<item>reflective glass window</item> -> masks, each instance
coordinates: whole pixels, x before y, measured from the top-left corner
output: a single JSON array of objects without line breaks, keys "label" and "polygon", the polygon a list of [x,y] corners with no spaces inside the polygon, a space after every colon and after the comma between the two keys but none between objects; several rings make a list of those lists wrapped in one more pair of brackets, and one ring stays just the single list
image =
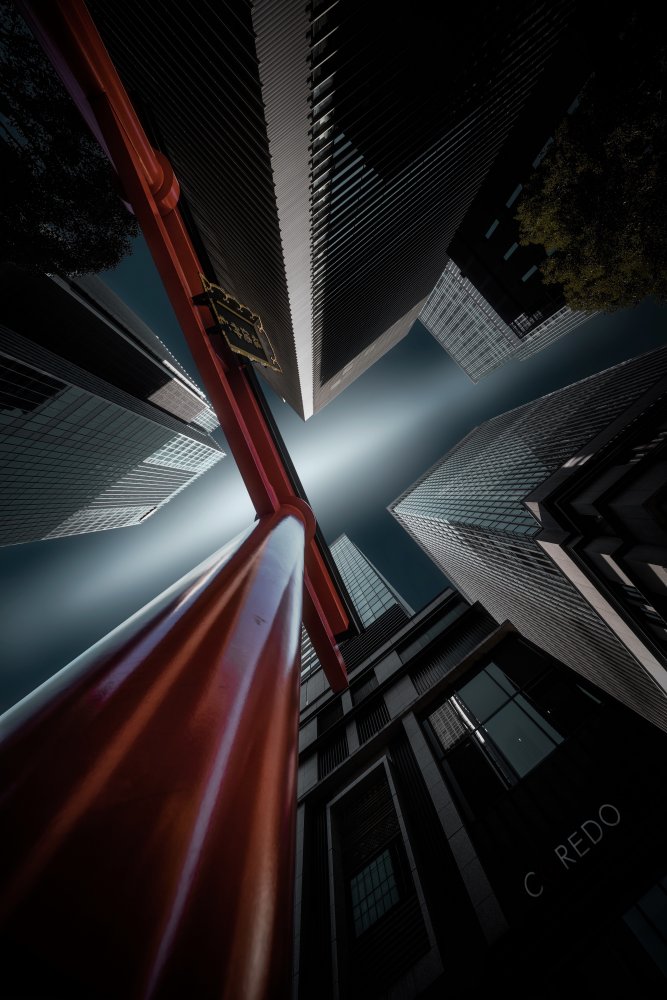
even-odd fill
[{"label": "reflective glass window", "polygon": [[390,850],[385,850],[352,879],[350,885],[355,936],[359,936],[400,900]]},{"label": "reflective glass window", "polygon": [[484,727],[495,743],[521,778],[546,757],[563,738],[553,730],[555,740],[526,713],[525,706],[512,700],[487,721]]}]

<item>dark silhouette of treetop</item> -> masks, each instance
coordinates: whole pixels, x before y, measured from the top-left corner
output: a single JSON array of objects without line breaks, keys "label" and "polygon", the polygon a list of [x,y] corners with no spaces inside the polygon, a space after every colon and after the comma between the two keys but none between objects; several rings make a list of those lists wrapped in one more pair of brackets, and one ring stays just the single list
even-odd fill
[{"label": "dark silhouette of treetop", "polygon": [[540,269],[546,283],[562,285],[566,303],[575,310],[608,312],[637,304],[649,295],[667,302],[667,52],[658,32],[631,30],[619,50],[621,58],[610,59],[588,82],[580,96],[579,108],[560,124],[549,153],[531,179],[517,213],[522,243],[540,244],[550,253]]},{"label": "dark silhouette of treetop", "polygon": [[0,212],[2,235],[0,258],[31,270],[71,276],[113,268],[131,251],[131,239],[139,233],[137,224],[120,199],[113,170],[29,30],[10,2],[0,0],[0,153],[3,182],[3,196]]}]

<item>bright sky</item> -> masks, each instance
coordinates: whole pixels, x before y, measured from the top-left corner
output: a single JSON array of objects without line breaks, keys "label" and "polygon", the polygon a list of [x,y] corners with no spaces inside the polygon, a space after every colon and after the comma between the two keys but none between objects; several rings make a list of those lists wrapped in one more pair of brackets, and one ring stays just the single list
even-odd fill
[{"label": "bright sky", "polygon": [[[269,400],[321,527],[330,542],[345,530],[416,610],[447,585],[445,579],[385,510],[387,505],[476,424],[523,402],[667,342],[667,310],[648,302],[634,311],[597,318],[529,361],[510,363],[478,384],[472,384],[421,326],[326,408],[305,424],[272,392]],[[138,609],[254,520],[254,512],[230,455],[141,526],[0,548],[0,609],[4,659],[0,676],[0,711],[4,710]],[[142,240],[137,241],[135,253],[104,279],[156,332],[196,379],[197,373]]]}]

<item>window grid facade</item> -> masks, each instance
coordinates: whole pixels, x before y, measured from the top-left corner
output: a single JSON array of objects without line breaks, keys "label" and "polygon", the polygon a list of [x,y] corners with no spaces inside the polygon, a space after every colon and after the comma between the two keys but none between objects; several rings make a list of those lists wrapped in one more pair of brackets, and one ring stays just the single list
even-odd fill
[{"label": "window grid facade", "polygon": [[331,553],[363,625],[367,626],[379,618],[382,613],[398,603],[397,599],[379,575],[372,565],[346,535],[342,535],[331,547]]},{"label": "window grid facade", "polygon": [[523,504],[523,499],[541,482],[574,457],[585,455],[585,445],[667,372],[667,349],[661,349],[603,372],[488,421],[478,427],[391,505],[392,513],[470,602],[479,600],[499,623],[508,618],[526,637],[659,726],[667,730],[667,700],[658,685],[533,538],[541,527]]},{"label": "window grid facade", "polygon": [[15,359],[4,357],[0,377],[0,424],[10,424],[17,417],[29,412],[65,389],[66,383],[51,377]]},{"label": "window grid facade", "polygon": [[[11,544],[136,524],[173,497],[225,455],[213,441],[207,444],[201,432],[176,433],[177,421],[141,400],[131,410],[120,403],[126,395],[59,359],[55,354],[6,331],[2,331],[0,402],[0,544]],[[88,388],[45,373],[38,364],[41,357],[41,367],[67,372],[119,401],[99,395]],[[16,352],[31,358],[11,356],[12,344]]]},{"label": "window grid facade", "polygon": [[[449,261],[418,318],[438,342],[475,383],[510,359],[524,359],[535,354],[579,326],[594,314],[575,312],[564,306],[546,318],[520,316],[510,325],[503,320],[470,280],[463,275],[454,261]],[[504,255],[507,260],[518,246],[515,242]]]},{"label": "window grid facade", "polygon": [[216,413],[210,406],[207,406],[198,413],[196,417],[192,419],[192,423],[207,432],[210,432],[219,427],[219,422]]},{"label": "window grid facade", "polygon": [[61,537],[95,531],[107,530],[118,527],[122,527],[139,522],[154,508],[150,507],[127,506],[121,507],[90,508],[75,512],[60,525],[45,536],[47,538]]},{"label": "window grid facade", "polygon": [[215,454],[211,454],[211,449],[182,435],[177,435],[145,459],[147,463],[159,466],[185,470],[192,472],[202,472],[216,464]]},{"label": "window grid facade", "polygon": [[350,885],[353,913],[354,931],[357,936],[362,933],[399,901],[399,894],[389,850],[385,850],[352,879]]},{"label": "window grid facade", "polygon": [[[386,313],[388,301],[396,312],[383,325],[387,327],[429,291],[423,284],[426,259],[433,258],[433,243],[444,251],[526,99],[555,36],[543,10],[534,13],[535,22],[542,21],[539,32],[528,19],[516,28],[522,37],[507,47],[498,39],[493,56],[496,75],[486,83],[483,96],[473,111],[466,98],[461,103],[463,109],[421,157],[410,158],[404,169],[397,169],[397,163],[383,171],[387,156],[372,146],[364,156],[351,135],[341,131],[337,116],[336,49],[340,47],[340,29],[333,30],[338,15],[313,22],[312,86],[322,90],[317,101],[313,100],[313,126],[311,150],[313,197],[312,238],[315,257],[312,273],[314,356],[324,382],[355,359],[359,344],[366,346],[376,334],[370,316]],[[345,326],[344,338],[326,336],[333,317],[340,311],[342,300],[350,301],[350,278],[363,273],[363,298]],[[403,263],[407,245],[412,259],[417,245],[421,264],[408,279]],[[383,297],[381,305],[367,298],[371,274],[374,295]],[[376,248],[371,272],[366,257],[369,242]],[[407,136],[396,136],[395,149],[408,144]],[[387,134],[381,134],[377,143],[387,144]],[[316,258],[319,248],[326,250],[321,261]],[[400,307],[396,296],[405,297]]]},{"label": "window grid facade", "polygon": [[[385,612],[399,605],[410,614],[410,609],[391,590],[372,565],[346,535],[341,535],[330,547],[330,551],[354,606],[365,628],[377,621]],[[321,667],[319,660],[306,630],[302,626],[301,661],[301,675],[304,679]]]},{"label": "window grid facade", "polygon": [[419,319],[438,342],[475,382],[501,365],[512,356],[514,347],[520,342],[516,336],[475,287],[462,273],[453,261],[449,261],[421,313]]},{"label": "window grid facade", "polygon": [[148,396],[148,401],[167,410],[178,418],[188,423],[193,421],[201,426],[201,421],[207,419],[203,415],[208,409],[206,402],[199,398],[176,379],[172,379]]},{"label": "window grid facade", "polygon": [[520,361],[532,356],[572,331],[597,314],[598,313],[586,313],[570,310],[568,306],[564,306],[529,330],[514,353],[514,357]]},{"label": "window grid facade", "polygon": [[320,663],[309,636],[304,626],[302,624],[301,633],[301,676],[303,680],[320,668]]}]

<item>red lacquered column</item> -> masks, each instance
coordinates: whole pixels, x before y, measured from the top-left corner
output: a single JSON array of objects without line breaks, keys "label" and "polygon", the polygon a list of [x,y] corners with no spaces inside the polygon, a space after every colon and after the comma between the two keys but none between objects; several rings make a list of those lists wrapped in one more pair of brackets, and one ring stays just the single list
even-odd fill
[{"label": "red lacquered column", "polygon": [[290,973],[300,635],[305,533],[313,529],[305,505],[283,508],[261,520],[235,551],[219,553],[115,634],[57,676],[44,689],[2,718],[0,829],[0,939],[3,995],[10,997],[87,998],[223,998],[249,1000],[287,996]]}]

